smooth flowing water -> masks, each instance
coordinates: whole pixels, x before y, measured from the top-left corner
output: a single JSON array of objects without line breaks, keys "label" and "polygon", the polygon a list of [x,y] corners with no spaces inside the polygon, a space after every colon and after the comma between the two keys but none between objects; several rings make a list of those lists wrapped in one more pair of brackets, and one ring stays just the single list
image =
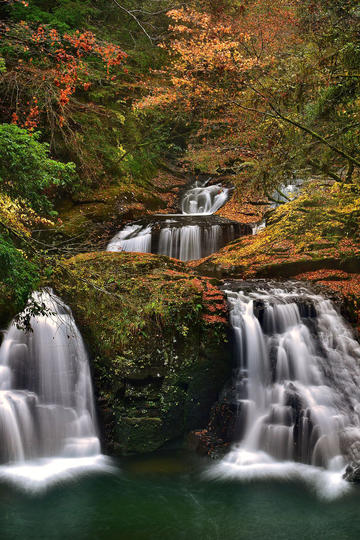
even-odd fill
[{"label": "smooth flowing water", "polygon": [[107,247],[107,251],[124,251],[150,253],[165,255],[185,261],[197,260],[217,251],[242,234],[251,234],[252,227],[213,216],[215,212],[225,204],[229,197],[231,190],[218,184],[212,185],[198,182],[185,192],[181,201],[182,214],[174,214],[166,216],[159,215],[157,220],[139,222],[127,225],[111,239]]},{"label": "smooth flowing water", "polygon": [[329,300],[294,283],[270,286],[264,283],[226,292],[230,306],[230,316],[235,335],[237,364],[231,396],[237,407],[238,429],[235,443],[229,453],[209,474],[225,478],[301,478],[319,488],[322,494],[330,498],[347,490],[349,486],[342,478],[344,467],[350,460],[358,460],[360,455],[360,347],[350,329]]},{"label": "smooth flowing water", "polygon": [[230,193],[230,189],[219,184],[211,185],[206,185],[206,183],[196,182],[194,187],[186,191],[182,199],[181,205],[182,213],[186,215],[209,215],[213,214],[223,206],[228,200]]},{"label": "smooth flowing water", "polygon": [[41,489],[59,478],[90,470],[99,470],[108,463],[100,453],[100,445],[96,424],[93,394],[88,359],[83,341],[68,307],[49,290],[32,295],[37,304],[43,306],[43,313],[29,319],[32,332],[19,329],[13,321],[6,333],[0,349],[0,432],[1,436],[0,451],[0,479],[9,480],[31,490]]},{"label": "smooth flowing water", "polygon": [[178,218],[164,219],[150,223],[140,223],[128,225],[113,237],[107,248],[108,251],[124,251],[150,253],[164,255],[186,261],[199,259],[219,250],[229,242],[241,235],[252,232],[250,227],[242,224],[225,220],[215,217],[210,222],[208,218],[198,218],[196,224],[187,218]]}]

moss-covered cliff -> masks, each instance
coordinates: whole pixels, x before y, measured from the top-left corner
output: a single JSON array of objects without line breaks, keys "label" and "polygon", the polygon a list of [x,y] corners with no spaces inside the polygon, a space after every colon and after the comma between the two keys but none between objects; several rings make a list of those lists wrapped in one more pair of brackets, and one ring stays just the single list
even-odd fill
[{"label": "moss-covered cliff", "polygon": [[91,350],[95,385],[106,443],[110,452],[126,453],[151,451],[191,430],[206,425],[209,411],[231,370],[231,364],[226,344],[227,332],[226,306],[222,293],[206,278],[200,278],[186,271],[185,265],[163,256],[126,253],[95,253],[80,255],[63,262],[56,270],[52,279],[53,288],[72,308],[77,322]]}]

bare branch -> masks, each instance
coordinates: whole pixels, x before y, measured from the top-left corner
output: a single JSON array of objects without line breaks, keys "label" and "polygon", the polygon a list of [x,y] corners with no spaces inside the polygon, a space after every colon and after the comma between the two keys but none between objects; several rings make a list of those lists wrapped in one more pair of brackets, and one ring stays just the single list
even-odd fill
[{"label": "bare branch", "polygon": [[153,44],[153,40],[151,36],[148,33],[141,22],[139,20],[134,14],[132,11],[130,11],[123,6],[116,0],[112,0],[119,8],[125,12],[136,21],[136,22],[150,41],[151,43],[152,44]]}]

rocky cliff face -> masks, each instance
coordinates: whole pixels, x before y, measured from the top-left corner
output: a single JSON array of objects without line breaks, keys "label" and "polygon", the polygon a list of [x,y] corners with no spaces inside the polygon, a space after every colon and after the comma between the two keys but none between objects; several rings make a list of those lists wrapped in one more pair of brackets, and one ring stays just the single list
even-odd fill
[{"label": "rocky cliff face", "polygon": [[152,451],[171,440],[182,436],[188,431],[206,426],[210,409],[231,371],[230,355],[227,349],[227,309],[223,295],[208,278],[201,278],[186,272],[186,265],[165,257],[128,253],[95,253],[77,256],[62,263],[56,271],[51,283],[57,292],[72,308],[76,320],[91,350],[94,381],[107,451],[120,454]]}]

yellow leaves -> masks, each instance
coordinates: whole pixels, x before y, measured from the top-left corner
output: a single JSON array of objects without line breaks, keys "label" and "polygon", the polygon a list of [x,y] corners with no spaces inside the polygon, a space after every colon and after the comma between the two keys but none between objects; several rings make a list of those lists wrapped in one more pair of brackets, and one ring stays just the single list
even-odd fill
[{"label": "yellow leaves", "polygon": [[175,33],[186,33],[190,34],[193,33],[193,30],[187,26],[183,25],[170,25],[168,29]]},{"label": "yellow leaves", "polygon": [[211,18],[208,14],[199,12],[194,9],[188,8],[177,9],[171,10],[167,12],[167,16],[177,22],[181,21],[187,23],[202,27],[203,28],[207,28],[211,20]]},{"label": "yellow leaves", "polygon": [[2,193],[0,196],[0,222],[7,227],[13,230],[18,231],[29,237],[32,227],[41,225],[46,226],[54,226],[53,222],[39,216],[25,204],[18,200],[13,200],[6,194]]}]

